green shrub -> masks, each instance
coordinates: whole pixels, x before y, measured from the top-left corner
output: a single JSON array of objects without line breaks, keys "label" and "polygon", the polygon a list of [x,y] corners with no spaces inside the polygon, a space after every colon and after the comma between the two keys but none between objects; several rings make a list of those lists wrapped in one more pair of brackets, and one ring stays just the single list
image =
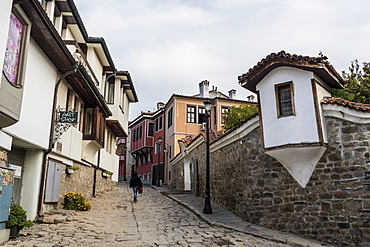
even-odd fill
[{"label": "green shrub", "polygon": [[16,204],[12,204],[10,208],[10,213],[8,221],[6,223],[7,228],[11,228],[12,226],[17,225],[20,227],[31,227],[33,226],[33,222],[31,220],[27,220],[27,214],[26,216],[27,211],[24,210],[20,205]]}]

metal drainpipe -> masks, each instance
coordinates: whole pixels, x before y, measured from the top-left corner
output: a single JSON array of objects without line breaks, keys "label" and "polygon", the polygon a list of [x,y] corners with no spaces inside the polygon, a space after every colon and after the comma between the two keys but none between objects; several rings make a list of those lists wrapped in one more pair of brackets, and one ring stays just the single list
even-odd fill
[{"label": "metal drainpipe", "polygon": [[[98,156],[97,165],[94,170],[93,185],[92,195],[95,199],[96,195],[96,184],[97,172],[100,167],[100,161],[101,149],[99,149]],[[113,74],[109,75],[105,80],[105,83],[112,77],[116,75],[117,71],[116,69],[115,69]]]},{"label": "metal drainpipe", "polygon": [[49,139],[49,144],[48,149],[44,151],[43,162],[42,166],[41,181],[39,194],[38,207],[38,214],[42,213],[42,204],[44,191],[46,172],[46,167],[47,157],[49,153],[51,153],[53,146],[54,135],[55,115],[57,100],[57,95],[59,86],[63,79],[67,76],[76,73],[78,70],[79,66],[78,62],[73,65],[73,70],[71,70],[63,74],[58,80],[55,86],[53,100],[52,112],[51,123]]}]

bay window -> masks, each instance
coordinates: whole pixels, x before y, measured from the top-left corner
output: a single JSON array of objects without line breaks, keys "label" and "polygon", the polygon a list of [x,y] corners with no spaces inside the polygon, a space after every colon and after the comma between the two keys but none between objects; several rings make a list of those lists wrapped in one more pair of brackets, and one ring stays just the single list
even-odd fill
[{"label": "bay window", "polygon": [[95,106],[86,106],[85,109],[85,113],[83,139],[86,140],[93,140],[97,141],[100,145],[104,146],[104,140],[105,124],[105,119],[99,107]]}]

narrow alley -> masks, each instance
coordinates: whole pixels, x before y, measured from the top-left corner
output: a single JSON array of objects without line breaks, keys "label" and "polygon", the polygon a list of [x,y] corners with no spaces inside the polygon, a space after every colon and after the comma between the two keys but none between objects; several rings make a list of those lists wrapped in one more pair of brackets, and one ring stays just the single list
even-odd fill
[{"label": "narrow alley", "polygon": [[82,246],[186,246],[192,247],[199,246],[290,246],[249,235],[221,227],[208,225],[192,212],[173,200],[163,195],[151,187],[145,187],[144,192],[137,203],[132,203],[132,194],[126,183],[120,183],[114,190],[98,196],[91,200],[92,206],[91,211],[77,211],[72,220],[57,224],[37,224],[33,227],[22,231],[18,238],[9,240],[4,246],[33,246],[37,247]]}]

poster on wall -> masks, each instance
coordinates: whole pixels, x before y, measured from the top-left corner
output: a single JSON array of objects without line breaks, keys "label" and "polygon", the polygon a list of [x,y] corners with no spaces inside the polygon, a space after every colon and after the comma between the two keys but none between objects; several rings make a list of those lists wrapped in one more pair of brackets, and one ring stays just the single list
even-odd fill
[{"label": "poster on wall", "polygon": [[12,12],[10,18],[9,31],[4,61],[3,68],[3,72],[7,79],[12,83],[16,83],[17,77],[19,60],[23,29],[23,25]]}]

